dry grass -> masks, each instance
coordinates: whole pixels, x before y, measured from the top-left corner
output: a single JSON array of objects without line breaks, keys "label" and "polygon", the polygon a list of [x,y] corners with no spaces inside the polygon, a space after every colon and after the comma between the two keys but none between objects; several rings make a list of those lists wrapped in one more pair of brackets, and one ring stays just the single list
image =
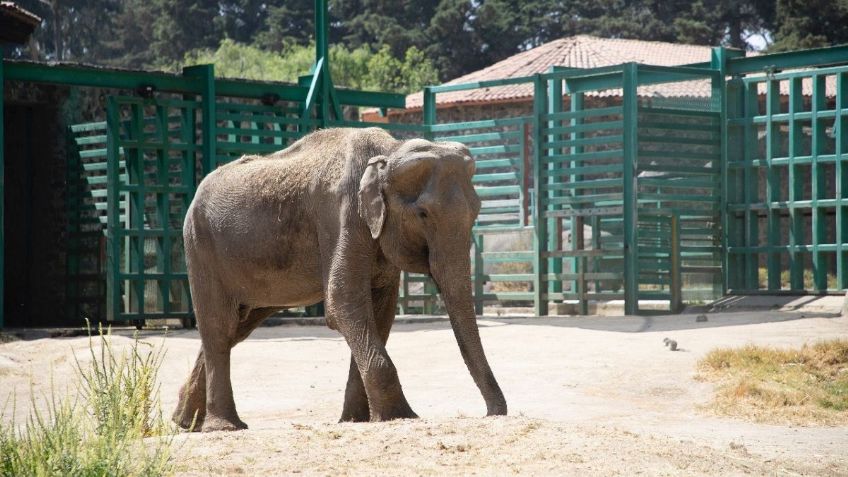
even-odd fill
[{"label": "dry grass", "polygon": [[759,422],[807,425],[816,424],[834,425],[848,423],[848,339],[835,339],[805,345],[799,349],[785,349],[750,345],[735,349],[722,348],[711,351],[699,363],[699,368],[704,378],[718,383],[717,392],[711,407],[720,414],[752,419]]}]

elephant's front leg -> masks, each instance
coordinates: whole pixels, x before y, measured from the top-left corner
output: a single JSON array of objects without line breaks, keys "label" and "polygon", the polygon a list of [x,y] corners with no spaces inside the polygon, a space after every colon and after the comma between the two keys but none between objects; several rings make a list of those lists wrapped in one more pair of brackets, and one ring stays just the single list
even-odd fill
[{"label": "elephant's front leg", "polygon": [[[346,389],[343,409],[340,422],[364,422],[370,420],[370,413],[367,394],[355,359],[351,356],[348,381]],[[382,343],[385,347],[395,317],[398,294],[399,280],[396,279],[389,284],[381,288],[372,289],[371,294],[376,327]]]},{"label": "elephant's front leg", "polygon": [[398,377],[396,369],[388,355],[374,319],[370,288],[370,276],[357,276],[349,270],[350,267],[341,264],[339,268],[330,272],[326,293],[326,312],[335,323],[338,330],[345,338],[351,349],[353,358],[356,363],[368,401],[371,421],[382,421],[401,418],[413,418],[417,416],[410,407],[403,393]]}]

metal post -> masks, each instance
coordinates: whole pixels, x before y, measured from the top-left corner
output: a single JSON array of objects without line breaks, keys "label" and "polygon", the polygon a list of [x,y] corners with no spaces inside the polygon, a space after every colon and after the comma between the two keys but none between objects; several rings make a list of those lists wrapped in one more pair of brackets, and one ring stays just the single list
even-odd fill
[{"label": "metal post", "polygon": [[680,226],[678,214],[672,214],[671,219],[670,262],[670,311],[673,313],[679,313],[682,309],[682,291],[681,268],[680,237]]},{"label": "metal post", "polygon": [[216,97],[214,73],[214,65],[199,65],[183,68],[183,76],[197,78],[201,83],[201,112],[202,122],[201,126],[202,132],[202,159],[203,169],[202,174],[205,176],[211,172],[217,167],[216,152],[216,134],[217,130],[216,113]]},{"label": "metal post", "polygon": [[5,221],[4,216],[4,198],[5,194],[4,153],[5,146],[4,131],[4,62],[2,54],[0,54],[0,329],[4,328],[4,307],[5,285],[4,281],[5,275],[5,259],[4,228]]},{"label": "metal post", "polygon": [[624,258],[624,273],[625,315],[635,315],[638,311],[638,261],[636,216],[637,212],[636,205],[637,194],[636,181],[636,169],[638,157],[638,144],[637,140],[638,128],[638,100],[637,96],[638,66],[635,62],[624,65],[623,74],[623,134],[624,138],[623,165],[623,212]]},{"label": "metal post", "polygon": [[328,57],[328,7],[327,0],[315,0],[315,13],[314,17],[315,21],[316,43],[315,61],[316,65],[320,59]]},{"label": "metal post", "polygon": [[729,220],[727,211],[728,189],[728,177],[729,171],[728,166],[729,140],[727,124],[728,109],[726,91],[726,71],[727,53],[724,47],[714,47],[711,54],[711,69],[718,70],[720,74],[711,80],[713,104],[718,106],[720,115],[720,139],[721,143],[720,152],[721,157],[719,166],[720,194],[720,215],[721,271],[720,277],[721,281],[721,294],[726,295],[729,281],[727,261],[728,229]]},{"label": "metal post", "polygon": [[[553,114],[562,112],[563,90],[563,81],[560,77],[549,80],[548,113]],[[555,251],[562,251],[562,216],[549,219],[548,241]],[[563,260],[561,256],[548,258],[549,271],[556,275],[562,274],[562,268]],[[562,293],[562,279],[557,275],[549,281],[547,287],[548,291],[554,293]],[[547,180],[547,184],[553,184],[558,180],[552,173],[559,165],[550,163],[547,168],[551,173]],[[547,127],[552,128],[562,126],[562,119],[548,121]],[[548,190],[547,195],[550,200],[562,194],[561,190]],[[549,148],[547,152],[549,156],[561,154],[562,148]],[[561,140],[561,134],[548,135],[547,140],[552,142]],[[553,205],[552,210],[563,209],[558,205]]]},{"label": "metal post", "polygon": [[474,291],[475,313],[479,315],[483,315],[484,295],[484,291],[483,287],[484,281],[484,263],[482,254],[484,250],[484,233],[479,233],[474,235],[474,271]]},{"label": "metal post", "polygon": [[545,214],[547,207],[540,186],[543,180],[542,166],[543,151],[541,146],[543,122],[542,117],[546,112],[547,100],[547,89],[541,75],[537,74],[534,78],[533,131],[533,141],[534,153],[532,165],[533,169],[533,182],[535,190],[533,215],[534,231],[534,279],[533,283],[534,291],[535,315],[545,317],[548,313],[548,300],[546,282],[542,279],[547,277],[547,255],[548,250],[547,235],[547,218]]}]

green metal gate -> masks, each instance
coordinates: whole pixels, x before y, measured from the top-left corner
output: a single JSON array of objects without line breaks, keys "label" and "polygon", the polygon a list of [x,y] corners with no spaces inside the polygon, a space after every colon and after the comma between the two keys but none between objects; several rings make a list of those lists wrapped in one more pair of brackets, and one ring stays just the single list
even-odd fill
[{"label": "green metal gate", "polygon": [[[728,102],[727,223],[727,266],[728,288],[735,293],[816,293],[841,292],[848,288],[848,120],[848,66],[795,69],[803,65],[805,56],[797,54],[784,56],[782,61],[770,62],[765,69],[761,63],[752,63],[753,58],[736,60],[728,65],[729,72],[735,76],[727,84]],[[837,60],[848,61],[848,51],[842,47],[838,49],[821,50],[808,58],[825,63]]]},{"label": "green metal gate", "polygon": [[[538,120],[534,181],[536,193],[537,314],[547,314],[550,302],[576,301],[580,313],[588,313],[588,301],[624,300],[625,314],[644,312],[639,306],[653,299],[667,302],[669,311],[678,310],[684,293],[699,293],[698,284],[706,281],[712,298],[721,294],[720,166],[721,158],[721,82],[717,71],[688,67],[660,67],[632,64],[586,70],[556,68],[535,78],[534,115]],[[651,87],[661,84],[683,85],[705,81],[711,94],[705,99],[682,101],[648,94]],[[558,236],[562,229],[571,229],[571,243],[565,244]]]},{"label": "green metal gate", "polygon": [[195,190],[199,149],[197,130],[200,103],[194,100],[176,99],[146,99],[135,97],[109,97],[107,105],[107,233],[107,319],[111,321],[137,320],[155,318],[190,317],[192,311],[183,251],[182,223]]}]

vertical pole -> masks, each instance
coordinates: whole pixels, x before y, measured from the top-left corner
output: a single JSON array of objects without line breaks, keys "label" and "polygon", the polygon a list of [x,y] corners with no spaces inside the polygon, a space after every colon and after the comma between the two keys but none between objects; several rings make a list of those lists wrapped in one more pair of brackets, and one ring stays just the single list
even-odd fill
[{"label": "vertical pole", "polygon": [[183,68],[183,76],[197,78],[201,85],[201,99],[202,161],[203,169],[201,173],[204,177],[217,167],[216,150],[217,125],[216,118],[216,97],[214,71],[214,65],[199,65]]},{"label": "vertical pole", "polygon": [[474,240],[474,271],[474,293],[475,313],[479,315],[483,315],[484,295],[483,285],[484,283],[484,263],[482,254],[484,250],[484,233],[473,234]]},{"label": "vertical pole", "polygon": [[[562,113],[563,89],[563,80],[559,78],[553,78],[548,81],[549,86],[548,109],[550,114]],[[561,278],[563,258],[559,255],[548,259],[548,268],[552,275],[547,287],[548,291],[554,293],[562,293],[562,282]],[[548,242],[552,249],[558,251],[562,251],[562,217],[554,217],[549,219]],[[555,171],[562,168],[557,164],[552,162],[547,168],[550,174],[546,182],[551,185],[563,180],[562,176],[555,175]],[[560,156],[563,149],[558,147],[546,149],[549,156]],[[562,119],[553,119],[547,122],[547,127],[552,128],[562,126]],[[560,190],[551,189],[546,193],[550,200],[562,195]],[[546,139],[550,142],[559,141],[562,137],[562,133],[548,135]],[[551,206],[551,210],[561,210],[562,206],[557,204]]]},{"label": "vertical pole", "polygon": [[533,165],[533,183],[535,188],[533,217],[534,227],[534,282],[533,280],[535,312],[536,316],[546,316],[548,312],[548,298],[545,278],[547,278],[547,253],[548,249],[547,236],[547,219],[545,212],[548,207],[540,190],[543,179],[543,160],[542,138],[543,116],[546,112],[547,100],[546,84],[543,80],[541,75],[537,74],[534,79],[533,128],[533,144],[534,150]]},{"label": "vertical pole", "polygon": [[780,210],[774,206],[779,196],[780,188],[777,167],[773,164],[773,160],[779,153],[780,141],[779,136],[780,124],[774,121],[773,114],[779,114],[780,98],[779,82],[770,78],[767,82],[766,105],[766,183],[765,199],[767,216],[767,231],[769,250],[767,254],[767,287],[769,291],[776,291],[781,289],[780,264],[780,254],[774,251],[780,242],[780,232],[779,228]]},{"label": "vertical pole", "polygon": [[624,137],[623,166],[623,212],[624,244],[624,273],[625,315],[633,315],[638,313],[638,260],[636,220],[636,201],[637,197],[636,180],[636,168],[638,157],[638,144],[637,140],[638,126],[638,101],[637,94],[638,66],[635,62],[624,65],[623,74],[623,133]]},{"label": "vertical pole", "polygon": [[[788,200],[790,205],[801,199],[804,184],[800,179],[795,162],[795,158],[802,155],[802,127],[795,115],[802,111],[803,101],[802,78],[795,78],[790,81],[789,98],[789,127],[788,160]],[[797,208],[790,206],[788,209],[789,217],[789,266],[790,290],[800,291],[804,289],[803,276],[804,264],[803,255],[798,252],[798,246],[803,244],[803,212]]]},{"label": "vertical pole", "polygon": [[825,120],[819,116],[822,110],[826,109],[826,77],[822,75],[813,75],[812,115],[812,142],[811,189],[812,234],[813,255],[812,259],[813,265],[813,288],[816,293],[823,293],[827,291],[827,277],[828,265],[825,254],[821,252],[821,247],[826,241],[826,223],[824,209],[818,202],[825,197],[825,189],[824,174],[819,165],[819,155],[824,154],[825,128]]},{"label": "vertical pole", "polygon": [[[436,121],[436,99],[435,94],[429,86],[424,88],[423,95],[423,125],[425,130],[424,134],[426,138],[432,140],[434,135],[432,128]],[[432,314],[435,310],[435,300],[438,290],[432,283],[430,279],[424,282],[423,293],[428,296],[424,300],[424,306],[422,312],[426,314]],[[478,299],[475,295],[475,308]]]},{"label": "vertical pole", "polygon": [[[575,143],[584,136],[582,132],[576,131],[577,127],[583,123],[583,118],[576,114],[584,110],[584,92],[572,92],[570,96],[570,110],[573,114],[569,125],[575,129],[570,135],[569,139]],[[585,245],[582,239],[585,220],[585,216],[572,215],[571,220],[571,232],[572,242],[571,247],[572,251],[585,250]],[[575,256],[570,259],[572,272],[577,272],[579,264],[583,263],[579,257]],[[570,150],[572,157],[581,155],[584,151],[584,146],[573,145]],[[583,174],[571,174],[569,179],[572,184],[583,181]],[[583,161],[573,160],[568,163],[572,170],[583,166]],[[576,200],[577,196],[581,194],[581,190],[575,187],[570,190],[571,197]],[[572,289],[575,290],[579,287],[576,280],[572,282]],[[595,232],[593,220],[597,216],[591,216],[590,222],[593,227],[593,237]],[[599,289],[596,282],[595,292],[598,293]],[[580,207],[575,201],[573,207]],[[585,313],[581,310],[580,314],[588,314],[587,310]],[[584,303],[581,301],[579,306],[583,307]],[[586,272],[585,267],[580,272]],[[592,263],[596,263],[594,257]],[[589,305],[586,303],[586,311]],[[581,237],[580,241],[577,237]]]},{"label": "vertical pole", "polygon": [[423,125],[425,129],[425,135],[432,139],[433,133],[432,127],[436,122],[436,94],[432,91],[432,87],[426,86],[423,90]]},{"label": "vertical pole", "polygon": [[759,211],[751,206],[759,201],[759,180],[760,166],[755,167],[753,163],[758,150],[758,130],[751,118],[758,115],[758,83],[751,82],[744,85],[744,116],[746,120],[744,127],[744,172],[745,234],[745,245],[748,250],[758,250],[745,252],[745,288],[752,291],[759,290]]},{"label": "vertical pole", "polygon": [[727,260],[728,232],[729,219],[727,210],[729,170],[728,166],[729,140],[727,123],[728,117],[728,110],[726,90],[726,70],[727,54],[724,47],[714,47],[711,54],[711,69],[719,72],[719,76],[714,76],[711,81],[711,90],[713,104],[718,107],[720,116],[720,139],[721,143],[720,152],[719,177],[720,183],[718,192],[720,193],[720,231],[721,256],[720,260],[721,270],[720,278],[721,282],[721,295],[726,295],[729,282]]},{"label": "vertical pole", "polygon": [[670,266],[670,279],[671,283],[670,296],[670,312],[675,313],[681,312],[682,307],[682,291],[681,268],[680,239],[680,226],[678,214],[671,215]]},{"label": "vertical pole", "polygon": [[[120,271],[121,255],[120,237],[115,236],[119,227],[118,222],[120,218],[120,195],[118,191],[119,169],[119,147],[118,142],[120,122],[117,105],[113,96],[107,101],[107,157],[107,172],[106,176],[107,184],[106,261],[107,301],[106,317],[107,321],[114,321],[119,314],[122,307],[120,282],[118,276]],[[130,208],[128,203],[127,214]]]},{"label": "vertical pole", "polygon": [[325,58],[325,63],[328,56],[328,5],[327,0],[315,0],[315,13],[314,18],[315,22],[316,42],[315,62],[317,63],[321,58]]},{"label": "vertical pole", "polygon": [[848,242],[848,211],[846,205],[846,193],[848,189],[848,168],[844,163],[844,154],[848,153],[845,146],[846,137],[846,127],[848,123],[845,119],[843,109],[848,107],[848,82],[847,73],[838,73],[836,79],[837,83],[836,98],[836,117],[834,126],[835,134],[835,144],[836,162],[835,166],[836,184],[835,188],[836,208],[835,224],[836,228],[837,258],[837,289],[842,290],[848,289],[848,257],[846,251],[846,242]]},{"label": "vertical pole", "polygon": [[4,212],[5,205],[4,203],[5,191],[4,152],[5,148],[4,127],[4,63],[3,56],[0,52],[0,329],[4,328],[4,309],[5,305],[4,301],[5,291],[5,260],[4,223],[5,225]]}]

